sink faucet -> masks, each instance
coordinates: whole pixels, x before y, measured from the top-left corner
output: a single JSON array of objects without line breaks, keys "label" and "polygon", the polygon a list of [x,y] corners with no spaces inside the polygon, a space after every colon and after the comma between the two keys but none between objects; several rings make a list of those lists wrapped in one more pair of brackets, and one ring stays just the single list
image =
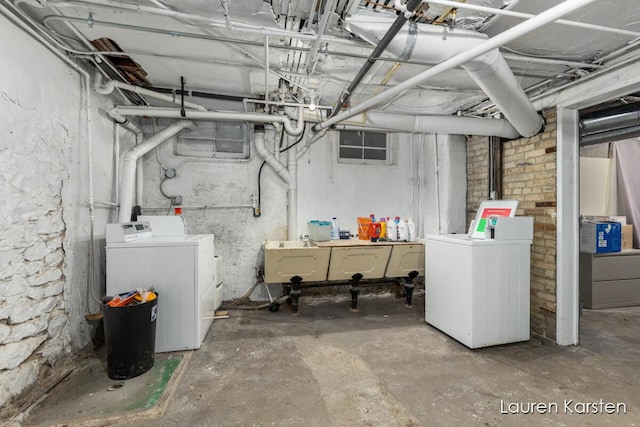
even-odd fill
[{"label": "sink faucet", "polygon": [[307,235],[303,235],[302,237],[301,235],[303,242],[303,247],[309,247],[309,236]]},{"label": "sink faucet", "polygon": [[284,248],[284,242],[282,241],[280,241],[279,248]]}]

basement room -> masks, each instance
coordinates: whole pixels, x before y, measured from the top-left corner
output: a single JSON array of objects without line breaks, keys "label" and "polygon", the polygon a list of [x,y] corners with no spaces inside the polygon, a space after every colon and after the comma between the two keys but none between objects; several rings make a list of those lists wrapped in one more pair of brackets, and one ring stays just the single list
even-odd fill
[{"label": "basement room", "polygon": [[1,0],[0,5],[0,74],[2,223],[0,227],[0,422],[8,426],[299,426],[638,425],[640,405],[640,181],[640,0]]}]

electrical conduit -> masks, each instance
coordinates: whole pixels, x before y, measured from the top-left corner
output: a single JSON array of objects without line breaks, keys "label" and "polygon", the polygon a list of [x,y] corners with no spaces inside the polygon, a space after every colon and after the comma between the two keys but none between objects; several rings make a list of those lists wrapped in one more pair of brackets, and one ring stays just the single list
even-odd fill
[{"label": "electrical conduit", "polygon": [[139,144],[134,147],[125,154],[124,158],[122,176],[122,189],[119,202],[120,206],[119,217],[118,222],[128,222],[130,218],[132,206],[137,166],[137,161],[145,154],[158,146],[185,128],[195,127],[194,123],[188,120],[180,120]]}]

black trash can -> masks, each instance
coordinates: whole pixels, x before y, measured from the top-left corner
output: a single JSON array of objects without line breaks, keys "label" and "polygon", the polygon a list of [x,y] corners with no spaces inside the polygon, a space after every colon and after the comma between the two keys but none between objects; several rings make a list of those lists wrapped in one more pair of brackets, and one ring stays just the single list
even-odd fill
[{"label": "black trash can", "polygon": [[118,307],[108,306],[109,297],[102,300],[102,307],[107,357],[107,369],[108,377],[115,380],[128,379],[141,375],[151,369],[154,363],[156,324],[158,296],[156,292],[156,298],[148,302]]}]

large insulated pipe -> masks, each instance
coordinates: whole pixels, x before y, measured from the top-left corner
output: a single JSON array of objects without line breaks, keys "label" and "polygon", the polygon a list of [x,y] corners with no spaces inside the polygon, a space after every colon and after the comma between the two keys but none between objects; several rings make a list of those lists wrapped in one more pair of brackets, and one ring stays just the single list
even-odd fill
[{"label": "large insulated pipe", "polygon": [[144,141],[127,152],[124,157],[122,177],[122,189],[119,202],[120,208],[118,222],[129,222],[132,208],[137,165],[137,160],[147,153],[184,129],[195,126],[190,120],[180,120]]},{"label": "large insulated pipe", "polygon": [[314,131],[318,132],[344,120],[348,119],[367,110],[372,108],[389,99],[399,95],[408,89],[423,83],[429,79],[444,72],[461,65],[478,56],[488,52],[512,41],[590,3],[596,0],[567,0],[518,25],[505,31],[466,51],[448,59],[441,63],[363,102],[358,105],[324,121],[314,126]]},{"label": "large insulated pipe", "polygon": [[[533,136],[543,128],[543,121],[520,86],[497,47],[460,65],[500,109],[512,125],[524,136]],[[437,64],[466,51],[487,41],[488,37],[484,34],[471,31],[427,24],[412,24],[409,30],[402,30],[387,47],[387,51],[403,59],[413,59]],[[347,20],[349,30],[360,37],[374,44],[380,35],[385,33],[386,29],[391,23],[392,17],[386,14],[365,15],[361,14],[353,16]]]},{"label": "large insulated pipe", "polygon": [[391,130],[395,131],[448,134],[472,135],[487,136],[497,136],[508,139],[515,139],[520,136],[519,132],[507,121],[503,119],[489,119],[459,116],[417,115],[417,116],[377,112],[367,112],[364,126]]},{"label": "large insulated pipe", "polygon": [[[385,111],[369,111],[354,118],[350,121],[339,123],[340,129],[358,130],[358,128],[366,128],[370,130],[393,132],[452,134],[486,136],[496,136],[508,139],[515,139],[520,136],[519,132],[506,120],[502,118],[483,118],[448,115],[418,115],[394,113]],[[309,123],[320,123],[323,117],[315,112],[305,111],[304,120]]]}]

